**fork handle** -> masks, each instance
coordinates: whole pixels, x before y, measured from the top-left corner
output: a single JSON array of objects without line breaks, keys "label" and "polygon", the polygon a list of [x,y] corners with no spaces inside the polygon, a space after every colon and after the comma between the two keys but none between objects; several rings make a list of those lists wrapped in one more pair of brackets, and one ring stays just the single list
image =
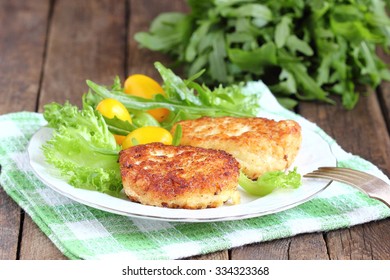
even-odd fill
[{"label": "fork handle", "polygon": [[358,187],[358,188],[364,192],[370,197],[379,200],[385,204],[389,207],[390,207],[390,189],[388,184],[381,180],[378,180],[375,185],[371,185],[368,183],[362,185]]}]

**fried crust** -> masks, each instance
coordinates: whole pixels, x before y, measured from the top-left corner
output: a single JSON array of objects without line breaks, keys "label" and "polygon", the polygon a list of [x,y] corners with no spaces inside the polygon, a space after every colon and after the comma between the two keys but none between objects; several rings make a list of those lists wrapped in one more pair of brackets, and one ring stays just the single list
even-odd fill
[{"label": "fried crust", "polygon": [[172,129],[172,133],[179,123],[182,127],[182,132],[181,145],[188,145],[213,149],[221,149],[233,155],[239,162],[244,173],[250,178],[255,179],[268,171],[277,170],[283,170],[289,167],[294,160],[299,150],[302,141],[300,124],[292,120],[288,120],[276,121],[264,118],[247,118],[225,117],[213,118],[207,117],[203,117],[195,120],[187,120],[178,122]]},{"label": "fried crust", "polygon": [[119,160],[124,190],[127,196],[133,201],[148,205],[173,208],[199,209],[217,207],[237,195],[237,191],[239,171],[239,164],[236,159],[224,151],[207,149],[189,146],[172,146],[159,143],[153,143],[144,145],[138,145],[127,149],[120,152]]}]

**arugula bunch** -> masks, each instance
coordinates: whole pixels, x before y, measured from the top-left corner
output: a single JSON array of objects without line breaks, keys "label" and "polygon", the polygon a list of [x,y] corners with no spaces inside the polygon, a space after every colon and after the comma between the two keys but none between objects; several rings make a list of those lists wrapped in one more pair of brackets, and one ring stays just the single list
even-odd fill
[{"label": "arugula bunch", "polygon": [[291,0],[276,1],[271,0],[187,0],[191,10],[190,14],[174,13],[165,13],[160,15],[152,22],[149,32],[140,32],[135,35],[135,39],[143,47],[169,54],[178,62],[184,64],[186,73],[190,76],[202,69],[207,69],[202,78],[207,85],[230,84],[235,82],[262,79],[271,89],[285,106],[292,107],[296,104],[295,99],[306,100],[318,100],[332,103],[329,93],[341,95],[344,108],[351,109],[358,103],[359,95],[356,89],[358,85],[378,86],[383,79],[390,80],[390,73],[386,65],[375,53],[376,46],[380,45],[387,51],[390,43],[390,21],[386,13],[384,0]]}]

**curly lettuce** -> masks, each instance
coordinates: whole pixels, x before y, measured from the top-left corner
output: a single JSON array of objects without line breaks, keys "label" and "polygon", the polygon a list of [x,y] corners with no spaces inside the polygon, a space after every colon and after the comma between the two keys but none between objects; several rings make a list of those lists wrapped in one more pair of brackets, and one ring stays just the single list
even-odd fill
[{"label": "curly lettuce", "polygon": [[120,148],[116,143],[112,133],[110,133],[106,124],[102,116],[91,107],[87,105],[81,110],[67,102],[63,105],[53,103],[46,105],[44,109],[44,117],[47,121],[49,127],[53,128],[52,138],[43,145],[42,149],[48,163],[56,167],[69,184],[77,188],[94,190],[116,196],[118,196],[122,188],[122,184],[118,160],[118,155]]},{"label": "curly lettuce", "polygon": [[286,173],[282,171],[270,171],[265,173],[256,180],[254,181],[250,179],[242,172],[240,172],[239,179],[239,183],[242,188],[250,194],[261,197],[269,194],[278,188],[293,189],[298,188],[301,184],[301,175],[297,171],[295,167],[293,170]]}]

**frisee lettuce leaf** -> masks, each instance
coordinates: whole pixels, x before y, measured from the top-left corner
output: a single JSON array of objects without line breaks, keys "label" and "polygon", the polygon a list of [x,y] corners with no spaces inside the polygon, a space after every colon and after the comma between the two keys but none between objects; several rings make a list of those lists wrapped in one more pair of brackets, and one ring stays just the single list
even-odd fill
[{"label": "frisee lettuce leaf", "polygon": [[120,148],[116,143],[114,137],[109,131],[107,126],[102,116],[91,107],[87,105],[81,110],[67,102],[63,105],[56,103],[51,103],[44,106],[44,117],[48,122],[48,126],[54,129],[51,139],[46,142],[42,147],[43,152],[47,162],[56,167],[68,182],[74,187],[98,191],[114,196],[118,196],[122,188],[122,184],[118,160],[118,155]]},{"label": "frisee lettuce leaf", "polygon": [[278,188],[298,188],[301,184],[301,175],[297,171],[295,167],[294,170],[290,171],[286,173],[282,171],[270,171],[265,173],[256,180],[250,180],[241,170],[239,177],[239,183],[242,188],[250,194],[257,196],[264,196],[269,194]]}]

